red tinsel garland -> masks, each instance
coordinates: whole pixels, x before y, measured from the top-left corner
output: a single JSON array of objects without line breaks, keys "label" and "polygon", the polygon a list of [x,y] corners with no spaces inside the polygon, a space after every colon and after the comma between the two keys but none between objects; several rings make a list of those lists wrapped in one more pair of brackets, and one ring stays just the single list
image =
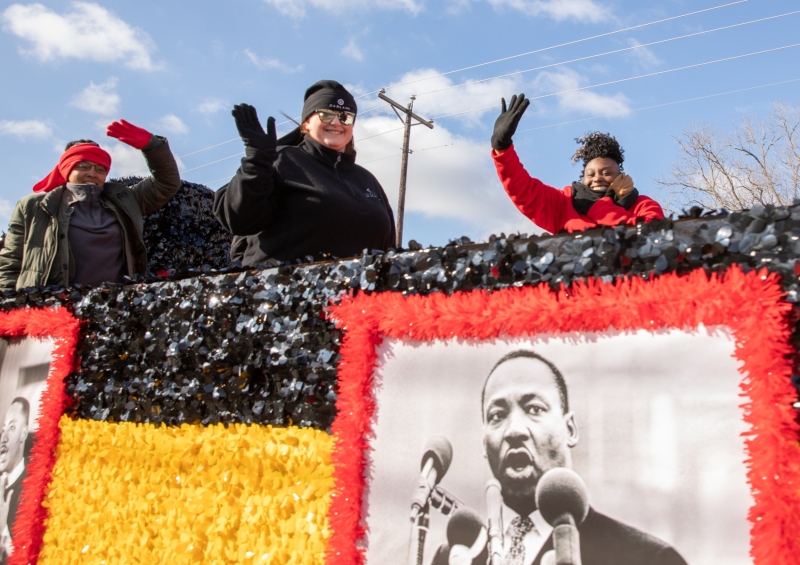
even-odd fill
[{"label": "red tinsel garland", "polygon": [[0,314],[0,336],[7,338],[31,337],[36,338],[54,338],[55,342],[49,373],[37,416],[38,428],[27,468],[27,474],[23,482],[22,495],[11,534],[14,546],[14,550],[8,561],[8,565],[24,565],[36,563],[42,542],[48,512],[42,505],[55,460],[55,454],[60,435],[59,421],[71,399],[65,394],[64,378],[73,370],[81,323],[65,308],[59,307],[54,309],[20,309]]},{"label": "red tinsel garland", "polygon": [[338,372],[338,415],[332,426],[336,441],[333,456],[336,482],[328,518],[333,534],[328,547],[328,565],[357,565],[364,562],[366,529],[361,516],[371,424],[375,407],[372,391],[376,349],[385,336],[417,340],[512,337],[542,333],[591,332],[615,328],[619,330],[696,329],[698,325],[730,327],[735,341],[735,355],[742,363],[743,414],[750,430],[746,435],[748,478],[754,502],[748,516],[751,523],[751,553],[755,565],[787,565],[800,563],[800,450],[797,415],[792,406],[797,394],[790,380],[795,352],[789,341],[791,304],[785,302],[778,275],[761,272],[743,273],[735,266],[722,277],[699,270],[682,277],[672,274],[647,281],[636,278],[606,284],[594,279],[554,293],[545,285],[494,291],[406,296],[397,293],[361,294],[332,308],[330,314],[345,331]]}]

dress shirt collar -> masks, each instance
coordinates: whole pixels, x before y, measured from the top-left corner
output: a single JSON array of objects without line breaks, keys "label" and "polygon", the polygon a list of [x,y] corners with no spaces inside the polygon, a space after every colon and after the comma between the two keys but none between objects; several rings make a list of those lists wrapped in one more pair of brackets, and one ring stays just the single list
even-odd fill
[{"label": "dress shirt collar", "polygon": [[[542,516],[540,512],[537,510],[527,517],[533,522],[534,528],[525,537],[523,542],[526,550],[525,559],[525,564],[528,565],[533,562],[552,534],[553,528]],[[509,507],[503,504],[502,511],[502,517],[504,533],[504,556],[510,547],[509,528],[513,519],[520,515]]]}]

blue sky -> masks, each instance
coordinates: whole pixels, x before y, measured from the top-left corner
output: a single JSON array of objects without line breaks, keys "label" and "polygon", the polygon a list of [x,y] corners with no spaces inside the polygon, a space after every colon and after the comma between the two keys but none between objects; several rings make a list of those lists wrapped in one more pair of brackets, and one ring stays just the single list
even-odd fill
[{"label": "blue sky", "polygon": [[[359,162],[375,174],[394,203],[396,199],[402,140],[401,123],[373,93],[380,88],[404,104],[415,93],[415,112],[436,119],[433,131],[420,126],[412,129],[405,237],[438,246],[462,234],[477,240],[502,231],[536,232],[531,223],[513,208],[498,181],[489,154],[489,137],[498,111],[499,99],[520,91],[537,98],[522,120],[514,145],[530,173],[559,188],[578,178],[580,167],[571,164],[575,137],[596,129],[613,133],[626,150],[626,169],[642,193],[664,199],[654,180],[668,171],[678,152],[674,136],[700,120],[725,129],[747,114],[765,115],[774,100],[800,105],[800,81],[754,88],[800,78],[800,46],[673,72],[663,71],[800,43],[800,14],[591,58],[586,57],[800,10],[798,0],[749,0],[706,12],[556,48],[549,47],[725,4],[722,0],[665,0],[657,3],[626,0],[254,0],[167,2],[150,0],[81,2],[49,1],[6,3],[0,14],[0,145],[7,177],[0,190],[0,223],[6,224],[13,204],[53,167],[67,140],[89,137],[104,144],[113,154],[112,176],[140,172],[143,162],[137,152],[104,136],[105,124],[121,117],[168,137],[187,179],[218,189],[236,171],[241,144],[237,138],[229,107],[241,101],[255,105],[261,117],[300,114],[304,89],[321,78],[337,79],[361,96],[355,136]],[[436,75],[536,50],[540,52],[441,76]],[[663,74],[561,94],[557,93],[659,72]]]}]

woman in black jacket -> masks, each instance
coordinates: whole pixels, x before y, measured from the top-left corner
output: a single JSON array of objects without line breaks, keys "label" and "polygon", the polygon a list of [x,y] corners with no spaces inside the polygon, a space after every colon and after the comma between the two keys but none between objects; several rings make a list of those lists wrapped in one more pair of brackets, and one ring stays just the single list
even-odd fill
[{"label": "woman in black jacket", "polygon": [[232,113],[246,150],[240,167],[230,182],[215,193],[214,215],[234,237],[232,258],[241,260],[244,266],[256,266],[271,258],[282,261],[317,260],[327,254],[336,257],[354,256],[366,249],[385,250],[392,246],[395,236],[393,213],[382,187],[372,174],[356,164],[352,138],[357,106],[351,94],[338,82],[324,79],[306,90],[301,126],[279,140],[276,135],[274,117],[267,119],[267,133],[263,130],[254,107],[246,104],[235,105]]}]

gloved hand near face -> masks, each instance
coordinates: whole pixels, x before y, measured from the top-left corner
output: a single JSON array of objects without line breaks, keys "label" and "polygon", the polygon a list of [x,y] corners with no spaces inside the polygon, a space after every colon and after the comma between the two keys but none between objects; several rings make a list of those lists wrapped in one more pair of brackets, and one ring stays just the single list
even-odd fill
[{"label": "gloved hand near face", "polygon": [[622,172],[611,182],[610,187],[616,195],[618,199],[623,197],[630,193],[634,190],[634,182],[631,176],[623,172]]}]

